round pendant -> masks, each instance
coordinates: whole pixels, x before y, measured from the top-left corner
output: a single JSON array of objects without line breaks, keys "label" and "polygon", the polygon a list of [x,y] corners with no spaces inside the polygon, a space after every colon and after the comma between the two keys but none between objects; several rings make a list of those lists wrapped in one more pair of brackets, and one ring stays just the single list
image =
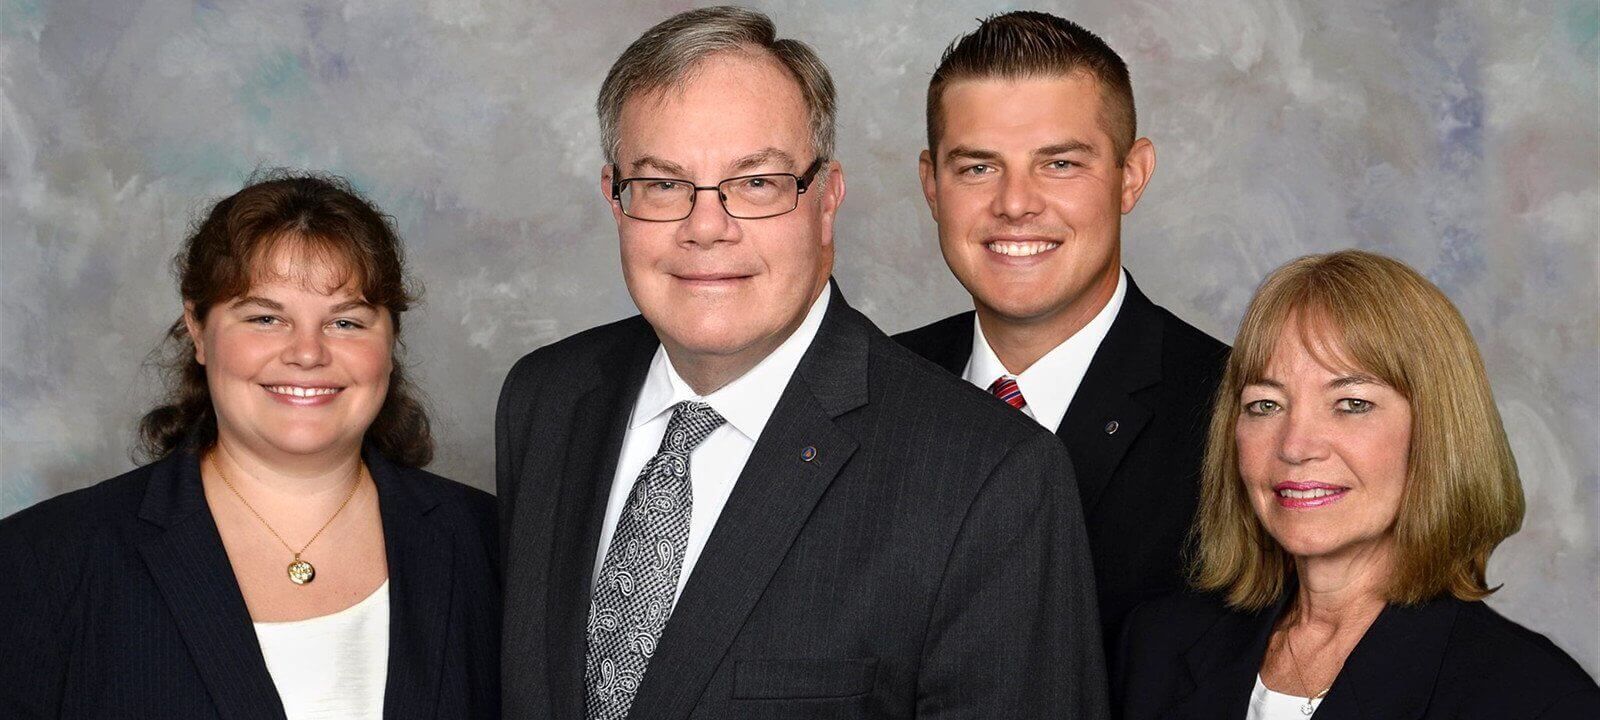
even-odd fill
[{"label": "round pendant", "polygon": [[312,564],[304,560],[298,559],[288,565],[287,572],[289,579],[294,583],[298,585],[304,585],[309,583],[315,578],[315,569]]}]

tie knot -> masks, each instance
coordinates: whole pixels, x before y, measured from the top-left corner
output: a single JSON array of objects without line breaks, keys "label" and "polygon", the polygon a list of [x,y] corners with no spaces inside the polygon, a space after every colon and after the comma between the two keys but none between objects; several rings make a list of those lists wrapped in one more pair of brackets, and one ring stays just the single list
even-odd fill
[{"label": "tie knot", "polygon": [[715,430],[725,423],[725,419],[706,403],[690,401],[683,401],[675,405],[665,434],[662,441],[659,452],[672,452],[689,454]]},{"label": "tie knot", "polygon": [[1003,375],[995,380],[987,389],[991,394],[1015,408],[1020,410],[1026,405],[1026,401],[1022,395],[1019,385],[1013,377]]}]

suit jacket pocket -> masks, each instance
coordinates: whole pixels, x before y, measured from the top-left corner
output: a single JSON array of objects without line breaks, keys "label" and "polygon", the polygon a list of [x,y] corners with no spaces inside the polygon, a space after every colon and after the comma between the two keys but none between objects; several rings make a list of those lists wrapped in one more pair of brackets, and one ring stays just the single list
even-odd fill
[{"label": "suit jacket pocket", "polygon": [[875,680],[877,658],[849,659],[831,659],[741,660],[736,663],[733,694],[734,699],[814,699],[845,698],[862,695],[871,691]]}]

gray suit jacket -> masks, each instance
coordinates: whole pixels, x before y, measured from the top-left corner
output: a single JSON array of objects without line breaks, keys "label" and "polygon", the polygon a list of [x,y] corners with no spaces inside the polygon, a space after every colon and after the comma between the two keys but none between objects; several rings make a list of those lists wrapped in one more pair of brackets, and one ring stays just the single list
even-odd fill
[{"label": "gray suit jacket", "polygon": [[[823,325],[777,405],[681,594],[633,705],[631,718],[809,718],[1104,717],[1108,712],[1089,555],[1073,476],[1060,443],[1036,424],[894,343],[834,291]],[[584,716],[585,627],[602,518],[628,418],[659,340],[644,319],[637,317],[585,332],[528,354],[513,368],[502,393],[497,419],[497,472],[507,584],[503,648],[504,711],[507,717],[579,720]]]}]

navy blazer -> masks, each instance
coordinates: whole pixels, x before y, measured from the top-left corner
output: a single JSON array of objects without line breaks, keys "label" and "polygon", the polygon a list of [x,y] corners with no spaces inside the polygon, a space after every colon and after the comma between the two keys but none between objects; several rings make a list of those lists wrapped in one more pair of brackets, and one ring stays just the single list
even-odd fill
[{"label": "navy blazer", "polygon": [[[1386,606],[1353,650],[1312,720],[1593,720],[1600,717],[1600,689],[1575,661],[1543,636],[1506,619],[1481,602],[1466,602],[1447,597],[1412,607]],[[1114,662],[1113,693],[1124,720],[1243,720],[1271,633],[1293,588],[1274,607],[1255,613],[1233,612],[1215,595],[1178,594],[1140,606],[1128,619]]]},{"label": "navy blazer", "polygon": [[[1198,499],[1199,470],[1212,405],[1229,348],[1147,299],[1130,275],[1122,307],[1093,358],[1057,430],[1075,470],[1093,560],[1103,638],[1108,646],[1118,637],[1121,621],[1135,605],[1184,588],[1182,552]],[[894,337],[908,348],[960,377],[971,356],[975,314],[969,311]]]},{"label": "navy blazer", "polygon": [[[0,567],[7,573],[0,590],[0,713],[4,718],[173,718],[282,719],[285,713],[259,647],[250,616],[203,493],[197,455],[180,450],[159,461],[110,480],[39,503],[0,522]],[[499,591],[493,497],[421,470],[397,466],[370,449],[364,455],[378,493],[389,570],[390,636],[384,719],[498,717]]]},{"label": "navy blazer", "polygon": [[[849,306],[835,288],[821,325],[756,443],[674,608],[632,705],[631,720],[770,720],[812,718],[1102,718],[1108,713],[1102,653],[1077,493],[1062,445],[1037,424],[900,347]],[[599,538],[628,419],[660,340],[644,319],[636,317],[579,334],[529,354],[512,369],[502,394],[497,427],[498,476],[505,542],[504,709],[508,718],[584,719],[586,631]]]}]

